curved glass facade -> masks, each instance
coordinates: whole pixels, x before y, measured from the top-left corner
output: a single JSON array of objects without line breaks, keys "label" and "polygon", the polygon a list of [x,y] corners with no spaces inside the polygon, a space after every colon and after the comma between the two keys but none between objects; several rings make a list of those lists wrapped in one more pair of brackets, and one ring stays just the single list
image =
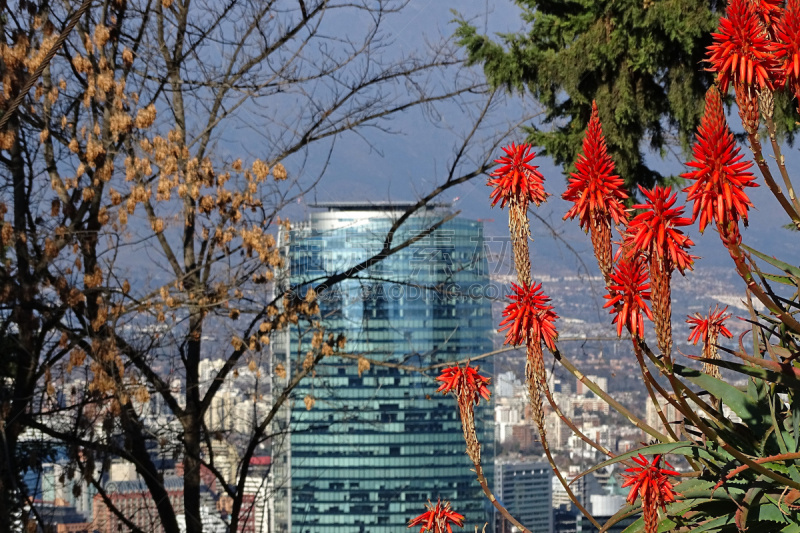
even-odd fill
[{"label": "curved glass facade", "polygon": [[[436,394],[438,369],[422,374],[374,364],[360,373],[356,360],[334,357],[324,360],[313,378],[305,379],[295,395],[291,418],[291,532],[296,533],[393,533],[404,530],[408,520],[425,511],[424,503],[439,498],[451,500],[455,510],[465,515],[467,531],[490,521],[488,508],[465,451],[455,398]],[[482,223],[454,217],[429,235],[321,295],[321,312],[326,330],[347,336],[346,352],[379,361],[419,367],[468,358],[491,350],[492,323],[490,302],[482,296],[488,282]],[[292,230],[288,248],[292,286],[296,286],[354,266],[381,249],[386,233],[401,211],[392,211],[393,206],[328,206],[328,211],[313,214],[308,222]],[[493,422],[491,405],[483,402],[475,414],[486,472],[491,484],[493,461]],[[439,206],[407,220],[394,237],[394,246],[422,232],[450,213]],[[288,341],[292,361],[306,352],[296,330]],[[305,396],[314,397],[313,409],[306,410]],[[491,375],[491,365],[482,360],[482,372]]]}]

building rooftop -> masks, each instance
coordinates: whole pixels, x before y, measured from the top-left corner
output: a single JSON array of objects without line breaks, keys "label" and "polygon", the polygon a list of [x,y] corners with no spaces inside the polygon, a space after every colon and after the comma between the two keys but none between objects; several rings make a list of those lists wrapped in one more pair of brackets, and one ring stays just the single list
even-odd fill
[{"label": "building rooftop", "polygon": [[[417,206],[417,201],[382,201],[366,202],[344,201],[326,201],[308,205],[312,208],[325,209],[329,211],[404,211]],[[429,210],[441,208],[448,208],[452,207],[452,203],[442,202],[437,203],[429,203],[422,207],[423,210]]]},{"label": "building rooftop", "polygon": [[42,520],[42,525],[54,526],[60,524],[83,524],[88,522],[87,518],[81,513],[77,511],[75,507],[71,506],[53,504],[52,502],[42,502],[36,501],[36,508],[38,515]]},{"label": "building rooftop", "polygon": [[[118,494],[141,493],[149,491],[143,480],[135,479],[137,480],[115,481],[107,482],[105,489],[108,494],[118,493]],[[175,491],[181,491],[184,487],[183,478],[176,476],[165,476],[163,480],[164,487],[168,492]]]}]

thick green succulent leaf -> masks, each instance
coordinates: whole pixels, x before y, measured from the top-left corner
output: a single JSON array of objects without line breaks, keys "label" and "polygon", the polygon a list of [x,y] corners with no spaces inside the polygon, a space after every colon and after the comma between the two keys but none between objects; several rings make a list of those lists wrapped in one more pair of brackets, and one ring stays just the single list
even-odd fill
[{"label": "thick green succulent leaf", "polygon": [[634,506],[629,504],[625,504],[625,505],[605,522],[603,525],[604,528],[610,528],[617,524],[621,521],[633,515],[641,512],[641,505]]},{"label": "thick green succulent leaf", "polygon": [[694,369],[675,364],[673,370],[677,374],[688,379],[693,383],[723,401],[734,413],[740,417],[745,425],[756,435],[764,434],[771,427],[769,408],[765,405],[760,405],[748,394],[725,382]]},{"label": "thick green succulent leaf", "polygon": [[785,509],[781,509],[778,504],[770,499],[761,501],[750,509],[748,517],[748,524],[755,522],[770,522],[770,525],[765,524],[757,529],[760,531],[774,531],[781,527],[777,524],[786,525],[793,523],[797,523],[797,512],[789,512]]},{"label": "thick green succulent leaf", "polygon": [[[717,480],[712,481],[698,478],[689,478],[675,486],[675,491],[681,495],[681,500],[670,506],[678,506],[685,501],[696,499],[698,503],[705,503],[713,499],[718,500],[727,500],[744,496],[749,484],[749,483],[743,480],[734,479],[726,482],[724,487],[720,487],[715,490],[717,484]],[[680,507],[675,507],[676,510],[680,510]]]},{"label": "thick green succulent leaf", "polygon": [[778,259],[772,256],[769,256],[743,244],[741,246],[750,253],[781,270],[794,277],[800,279],[800,268],[793,266]]},{"label": "thick green succulent leaf", "polygon": [[749,455],[760,455],[761,444],[757,439],[755,435],[749,431],[741,424],[736,424],[726,419],[720,421],[713,419],[705,419],[704,423],[716,432],[721,440]]},{"label": "thick green succulent leaf", "polygon": [[753,404],[763,405],[767,400],[768,395],[765,382],[762,380],[747,380],[747,394]]},{"label": "thick green succulent leaf", "polygon": [[763,277],[773,282],[785,285],[792,286],[798,286],[797,278],[766,273],[762,273]]},{"label": "thick green succulent leaf", "polygon": [[681,455],[697,459],[704,459],[715,462],[723,461],[725,462],[733,460],[732,456],[721,450],[715,450],[713,453],[709,448],[705,448],[689,442],[681,441],[682,442],[663,443],[647,446],[626,452],[596,465],[582,473],[576,479],[587,475],[607,466],[613,465],[637,456],[641,453],[642,455],[671,454]]},{"label": "thick green succulent leaf", "polygon": [[[715,500],[727,500],[727,504],[722,507],[718,505],[712,506],[709,505],[710,501],[708,497],[698,497],[681,500],[667,506],[667,516],[672,517],[673,523],[678,522],[690,522],[693,520],[685,518],[690,511],[694,512],[689,515],[704,516],[726,516],[735,513],[736,507],[725,491],[721,490],[714,494]],[[712,507],[710,511],[707,508]]]},{"label": "thick green succulent leaf", "polygon": [[795,481],[800,482],[800,469],[799,471],[796,465],[790,465],[787,469],[787,473],[790,478]]},{"label": "thick green succulent leaf", "polygon": [[[643,518],[639,518],[639,519],[627,527],[622,533],[637,533],[642,531],[644,526]],[[665,520],[673,525],[669,526],[674,528],[674,523],[670,520]]]},{"label": "thick green succulent leaf", "polygon": [[[775,441],[778,445],[782,454],[789,453],[789,448],[794,445],[791,441],[789,433],[783,430],[782,426],[779,420],[780,415],[779,410],[782,404],[777,397],[775,400],[770,402],[772,425],[775,437]],[[775,390],[773,386],[771,390]],[[766,444],[766,437],[764,441]]]},{"label": "thick green succulent leaf", "polygon": [[[694,533],[717,531],[728,525],[734,524],[735,520],[733,514],[728,514],[714,518],[699,525],[691,530]],[[670,529],[666,529],[662,531],[670,531]],[[661,528],[659,528],[659,532],[662,532]]]},{"label": "thick green succulent leaf", "polygon": [[779,372],[761,367],[753,366],[720,359],[698,358],[697,360],[701,362],[711,364],[743,374],[770,382],[800,389],[800,380],[795,377],[793,373],[785,372]]},{"label": "thick green succulent leaf", "polygon": [[665,533],[674,530],[678,524],[669,518],[666,518],[659,523],[658,533]]},{"label": "thick green succulent leaf", "polygon": [[[766,429],[760,440],[759,455],[769,455],[773,453],[786,453],[786,449],[782,446],[783,442],[775,416],[776,402],[776,398],[769,394],[769,384],[763,380],[755,379],[750,379],[747,383],[747,395],[753,405],[759,406],[766,417]],[[766,410],[762,409],[766,406]]]},{"label": "thick green succulent leaf", "polygon": [[[641,517],[628,526],[622,533],[641,533],[644,529],[644,522],[642,517]],[[658,532],[663,533],[674,530],[677,525],[678,524],[669,518],[664,518],[659,524]]]},{"label": "thick green succulent leaf", "polygon": [[794,452],[798,451],[798,443],[800,443],[800,394],[796,390],[790,392],[789,398],[790,398],[792,433],[794,443]]}]

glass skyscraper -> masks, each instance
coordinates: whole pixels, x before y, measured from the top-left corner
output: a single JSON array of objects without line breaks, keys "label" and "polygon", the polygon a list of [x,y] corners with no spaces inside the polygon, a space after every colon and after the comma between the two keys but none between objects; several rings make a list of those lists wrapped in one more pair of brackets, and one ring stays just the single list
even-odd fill
[{"label": "glass skyscraper", "polygon": [[[290,513],[291,533],[385,533],[403,531],[409,519],[425,511],[424,503],[439,498],[451,500],[456,511],[464,515],[467,531],[490,521],[491,514],[466,454],[455,398],[436,394],[438,369],[415,372],[374,364],[367,370],[353,359],[330,357],[317,367],[315,376],[304,379],[293,398],[288,466],[290,473]],[[430,206],[404,222],[393,236],[393,247],[417,235],[420,240],[319,295],[322,323],[328,332],[342,333],[347,337],[346,352],[382,362],[424,368],[441,363],[466,359],[490,351],[493,326],[489,300],[483,297],[488,281],[482,222],[457,217],[449,219],[427,236],[424,231],[452,214],[447,205]],[[285,243],[291,286],[314,285],[327,276],[358,264],[381,249],[388,230],[408,206],[400,204],[330,204],[321,204],[306,222],[294,227]],[[492,405],[482,402],[475,415],[482,447],[484,468],[491,484],[494,455]],[[281,344],[289,361],[302,360],[307,348],[298,328],[275,348],[278,359]],[[482,373],[492,374],[489,360],[481,360]],[[307,398],[314,398],[313,406],[307,410]]]},{"label": "glass skyscraper", "polygon": [[[495,475],[496,483],[495,494],[509,512],[513,516],[532,531],[539,533],[553,533],[552,484],[553,472],[548,462],[497,462],[495,466]],[[504,533],[518,530],[496,513],[499,525],[496,533]]]}]

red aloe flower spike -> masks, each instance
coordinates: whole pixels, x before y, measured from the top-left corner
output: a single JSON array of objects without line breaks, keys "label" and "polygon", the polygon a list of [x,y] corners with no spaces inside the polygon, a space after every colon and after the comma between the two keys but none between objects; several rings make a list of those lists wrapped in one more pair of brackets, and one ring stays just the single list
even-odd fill
[{"label": "red aloe flower spike", "polygon": [[694,243],[677,228],[691,224],[693,220],[682,217],[684,207],[674,207],[677,196],[670,189],[656,186],[651,192],[640,187],[648,202],[633,207],[643,209],[628,225],[625,246],[630,257],[640,254],[647,256],[651,283],[651,297],[653,304],[654,323],[660,351],[665,358],[670,358],[672,343],[671,318],[671,280],[672,272],[676,267],[683,275],[685,268],[691,268],[694,258],[686,251]]},{"label": "red aloe flower spike", "polygon": [[687,194],[687,200],[694,201],[693,218],[699,217],[699,228],[701,233],[713,218],[718,224],[741,220],[747,225],[748,209],[753,205],[744,190],[745,187],[756,187],[755,176],[747,170],[753,166],[751,161],[742,161],[743,157],[726,122],[719,93],[713,86],[706,94],[706,110],[698,129],[697,140],[693,148],[694,161],[688,162],[687,166],[697,169],[680,175],[695,182],[684,190]]},{"label": "red aloe flower spike", "polygon": [[614,271],[611,275],[609,285],[609,294],[604,297],[609,300],[603,308],[613,307],[609,312],[617,314],[612,323],[617,324],[617,335],[621,336],[623,327],[627,327],[633,337],[644,337],[643,312],[652,322],[653,316],[645,301],[650,299],[650,286],[644,262],[640,255],[633,258],[624,257],[616,266]]},{"label": "red aloe flower spike", "polygon": [[731,314],[724,314],[728,310],[727,306],[721,310],[716,305],[713,310],[709,309],[709,314],[704,317],[698,313],[688,316],[686,322],[692,325],[692,330],[687,340],[694,345],[701,340],[704,344],[715,343],[719,333],[728,338],[732,338],[732,334],[724,325],[725,321],[731,317]]},{"label": "red aloe flower spike", "polygon": [[660,467],[662,455],[655,455],[651,464],[641,453],[632,459],[641,466],[626,469],[626,472],[632,472],[632,474],[621,474],[625,480],[622,487],[632,486],[626,501],[632,505],[638,497],[642,500],[645,528],[646,533],[656,533],[658,529],[658,506],[666,512],[666,504],[676,501],[674,488],[667,476],[680,476],[678,472],[671,470],[672,466],[668,462],[663,461],[669,469]]},{"label": "red aloe flower spike", "polygon": [[494,161],[501,166],[489,175],[495,178],[489,180],[487,185],[495,188],[490,195],[493,207],[500,201],[502,209],[508,202],[517,201],[522,204],[530,202],[539,205],[546,200],[548,195],[544,190],[543,183],[545,178],[537,170],[537,166],[528,164],[535,156],[529,144],[512,145],[502,148],[507,155]]},{"label": "red aloe flower spike", "polygon": [[555,341],[558,335],[555,326],[555,320],[559,317],[553,310],[553,306],[547,305],[551,300],[542,290],[541,283],[529,285],[525,282],[520,286],[512,283],[512,289],[514,293],[508,296],[512,301],[503,312],[504,318],[498,331],[508,330],[504,344],[519,345],[525,343],[539,343],[543,340],[550,350],[555,350]]},{"label": "red aloe flower spike", "polygon": [[452,533],[451,523],[459,527],[463,527],[464,516],[452,510],[450,502],[438,500],[435,505],[429,501],[426,505],[428,510],[417,517],[410,520],[407,527],[409,528],[421,525],[420,533],[430,532],[435,533]]},{"label": "red aloe flower spike", "polygon": [[773,28],[775,35],[775,41],[771,44],[777,64],[772,72],[778,87],[788,87],[797,95],[800,88],[800,0],[787,0],[786,6]]},{"label": "red aloe flower spike", "polygon": [[731,82],[752,88],[755,84],[762,88],[773,89],[769,74],[774,65],[769,38],[755,6],[748,0],[729,0],[725,15],[721,18],[717,33],[712,33],[713,43],[708,49],[706,61],[710,64],[708,70],[717,73],[721,91],[726,94]]},{"label": "red aloe flower spike", "polygon": [[782,10],[781,8],[782,0],[753,0],[753,5],[755,12],[766,28],[770,28],[776,23],[780,16]]},{"label": "red aloe flower spike", "polygon": [[726,129],[728,125],[724,108],[720,92],[717,88],[712,86],[706,93],[705,98],[704,113],[701,119],[701,125],[705,130],[712,131],[716,131],[722,129]]},{"label": "red aloe flower spike", "polygon": [[443,369],[440,375],[435,380],[442,382],[436,392],[441,392],[446,395],[449,391],[454,391],[458,397],[466,396],[467,399],[477,405],[481,396],[488,401],[491,393],[488,388],[491,378],[486,377],[478,374],[480,367],[471,368],[468,363],[464,368],[457,365]]},{"label": "red aloe flower spike", "polygon": [[[724,325],[725,321],[730,318],[731,314],[724,314],[727,310],[727,306],[721,310],[716,305],[713,310],[709,308],[709,313],[705,317],[696,312],[693,316],[688,316],[686,322],[692,326],[692,330],[687,340],[696,346],[698,341],[702,341],[703,345],[703,357],[707,359],[718,359],[719,357],[716,345],[720,334],[728,338],[732,338],[732,334]],[[713,377],[721,378],[719,367],[711,362],[704,362],[703,368],[703,372]]]},{"label": "red aloe flower spike", "polygon": [[571,174],[566,192],[562,196],[563,200],[575,202],[563,219],[578,217],[582,229],[588,232],[592,216],[610,216],[617,225],[627,220],[627,213],[624,203],[628,196],[623,188],[623,180],[614,173],[614,163],[607,151],[607,145],[603,134],[596,103],[593,100],[591,117],[584,137],[582,151],[575,164],[577,172]]},{"label": "red aloe flower spike", "polygon": [[686,250],[695,244],[677,228],[693,224],[691,219],[682,217],[684,206],[674,207],[678,194],[672,194],[671,188],[656,186],[651,192],[639,186],[640,190],[647,199],[647,203],[634,205],[635,209],[644,210],[633,218],[628,225],[625,243],[629,256],[644,254],[654,257],[664,263],[668,272],[676,268],[683,274],[686,268],[691,269],[695,256],[690,255]]},{"label": "red aloe flower spike", "polygon": [[583,142],[582,152],[575,163],[577,172],[571,174],[567,189],[561,198],[574,203],[563,219],[579,217],[580,227],[591,233],[594,252],[601,270],[607,281],[612,269],[611,221],[618,225],[627,223],[627,212],[623,201],[628,197],[623,188],[623,181],[619,176],[614,174],[614,164],[608,152],[600,121],[596,102],[593,101],[591,116]]}]

